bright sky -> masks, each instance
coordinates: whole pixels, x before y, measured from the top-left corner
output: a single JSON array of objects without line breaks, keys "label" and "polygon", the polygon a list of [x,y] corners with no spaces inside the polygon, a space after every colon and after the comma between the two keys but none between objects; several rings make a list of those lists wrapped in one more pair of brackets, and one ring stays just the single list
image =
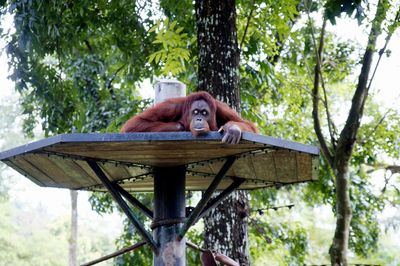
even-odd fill
[{"label": "bright sky", "polygon": [[[378,101],[383,102],[386,107],[400,109],[399,100],[400,102],[400,53],[400,30],[398,29],[389,43],[387,50],[391,50],[391,56],[389,57],[383,56],[372,84],[372,91],[376,96]],[[342,19],[338,19],[336,27],[328,26],[328,30],[331,29],[339,36],[344,39],[352,40],[360,44],[363,48],[367,40],[367,36],[359,27],[356,21],[350,21]],[[381,49],[383,46],[383,40],[379,40],[377,49]],[[374,59],[379,58],[375,54]],[[373,63],[373,67],[375,67],[375,63]]]}]

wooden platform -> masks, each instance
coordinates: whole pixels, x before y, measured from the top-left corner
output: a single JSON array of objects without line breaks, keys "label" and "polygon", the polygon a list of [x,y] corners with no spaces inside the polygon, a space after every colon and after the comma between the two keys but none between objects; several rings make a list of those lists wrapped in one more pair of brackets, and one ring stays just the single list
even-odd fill
[{"label": "wooden platform", "polygon": [[86,162],[87,159],[98,161],[110,180],[117,182],[128,191],[153,191],[152,171],[154,166],[165,167],[183,165],[187,167],[186,190],[203,190],[207,188],[215,175],[219,170],[228,156],[237,156],[238,158],[221,183],[218,189],[224,189],[232,182],[231,178],[236,177],[245,178],[246,182],[241,185],[240,189],[253,189],[271,186],[278,183],[283,185],[313,180],[317,179],[319,151],[316,147],[269,137],[251,133],[244,133],[240,144],[232,145],[221,143],[222,134],[214,132],[202,137],[193,137],[190,132],[165,132],[159,133],[97,134],[64,134],[35,142],[0,153],[0,160],[41,186],[85,190],[104,190],[103,186]]}]

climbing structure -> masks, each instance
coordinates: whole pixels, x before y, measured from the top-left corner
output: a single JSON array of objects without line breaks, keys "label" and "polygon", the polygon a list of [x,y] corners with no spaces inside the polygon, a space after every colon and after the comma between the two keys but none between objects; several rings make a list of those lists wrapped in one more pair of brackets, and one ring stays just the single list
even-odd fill
[{"label": "climbing structure", "polygon": [[[232,145],[221,143],[221,133],[212,132],[205,136],[193,137],[190,132],[164,132],[160,133],[94,134],[64,134],[35,142],[0,153],[0,160],[2,161],[40,186],[109,192],[142,236],[144,241],[113,255],[118,255],[146,244],[154,251],[154,265],[186,265],[185,254],[186,241],[184,236],[189,228],[236,189],[257,189],[315,180],[318,173],[319,151],[316,147],[245,132],[239,144]],[[189,212],[186,211],[185,194],[188,190],[205,192],[196,207]],[[154,205],[153,210],[141,203],[128,192],[154,192]],[[136,208],[152,220],[153,236],[138,219],[132,207]],[[211,200],[211,195],[217,190],[222,192]]]}]

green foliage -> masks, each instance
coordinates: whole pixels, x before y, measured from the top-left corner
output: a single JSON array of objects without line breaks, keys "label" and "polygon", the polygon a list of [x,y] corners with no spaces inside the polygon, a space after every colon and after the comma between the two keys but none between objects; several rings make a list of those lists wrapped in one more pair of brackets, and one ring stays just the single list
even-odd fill
[{"label": "green foliage", "polygon": [[196,37],[189,38],[187,33],[184,33],[184,27],[176,27],[178,21],[169,22],[168,18],[161,23],[159,20],[148,32],[157,32],[155,39],[153,43],[162,45],[161,49],[149,55],[148,62],[150,63],[154,62],[163,65],[160,73],[165,76],[176,75],[186,71],[185,63],[193,60],[190,55],[189,46],[194,44]]},{"label": "green foliage", "polygon": [[[20,114],[20,107],[17,103],[17,98],[14,96],[4,96],[0,101],[0,113],[8,115],[2,115],[0,121],[0,151],[5,150],[23,143],[23,139],[20,132],[21,130],[21,126],[20,119],[17,118]],[[0,166],[0,201],[8,199],[9,195],[8,193],[10,188],[13,185],[10,181],[10,174],[6,170],[7,168],[5,164],[1,163]]]},{"label": "green foliage", "polygon": [[111,213],[114,211],[115,205],[112,198],[110,194],[102,192],[94,192],[89,196],[89,201],[91,205],[93,210],[100,214],[104,214]]},{"label": "green foliage", "polygon": [[[290,220],[290,214],[291,210],[286,208],[273,210],[275,206],[282,206],[284,202],[296,202],[296,199],[302,198],[301,192],[296,192],[294,188],[290,186],[279,189],[270,188],[272,189],[251,192],[251,205],[252,209],[249,219],[251,243],[250,250],[251,255],[256,265],[278,263],[278,265],[297,265],[305,263],[307,252],[309,245],[309,234],[304,226],[306,224]],[[296,190],[299,188],[296,185]]]},{"label": "green foliage", "polygon": [[321,157],[320,160],[320,164],[318,180],[307,184],[305,188],[304,194],[304,198],[309,200],[305,201],[311,205],[317,204],[318,205],[331,205],[333,210],[334,208],[335,191],[334,184],[334,179],[331,170],[326,163]]},{"label": "green foliage", "polygon": [[261,261],[267,264],[274,262],[272,261],[279,263],[279,265],[298,265],[304,263],[308,243],[307,234],[304,228],[299,224],[273,223],[258,219],[259,220],[251,219],[251,225],[250,234],[252,234],[252,241],[250,248],[250,253],[253,258],[257,258]]},{"label": "green foliage", "polygon": [[367,7],[368,9],[368,2],[364,0],[365,1],[358,0],[354,1],[344,0],[336,1],[338,0],[330,0],[326,2],[325,7],[325,13],[326,17],[330,20],[332,24],[336,24],[336,17],[340,17],[341,13],[345,13],[349,16],[352,16],[355,12],[355,18],[358,20],[359,24],[362,22],[365,17],[365,5],[367,5],[366,9]]},{"label": "green foliage", "polygon": [[361,169],[357,174],[353,174],[350,179],[352,184],[350,191],[350,196],[353,212],[353,216],[351,222],[351,226],[349,244],[354,250],[358,254],[366,257],[376,251],[380,230],[376,215],[383,210],[384,204],[383,198],[376,196],[372,190],[371,185],[369,182],[368,177]]},{"label": "green foliage", "polygon": [[10,56],[10,65],[13,71],[10,78],[16,82],[16,88],[23,96],[22,101],[23,111],[26,115],[24,130],[30,135],[40,116],[43,129],[47,135],[69,132],[94,132],[105,128],[116,118],[115,113],[124,117],[138,111],[140,97],[135,92],[136,83],[149,75],[149,69],[143,67],[147,62],[146,57],[151,53],[149,49],[152,39],[145,28],[152,26],[151,20],[141,18],[137,13],[149,7],[140,7],[131,1],[90,1],[69,3],[59,2],[55,3],[32,1],[12,1],[8,9],[14,16],[16,32],[9,35],[7,51]]},{"label": "green foliage", "polygon": [[241,47],[240,87],[242,100],[241,104],[244,116],[256,122],[261,129],[269,126],[265,124],[265,119],[261,105],[270,103],[278,105],[280,101],[279,91],[280,83],[279,74],[276,73],[274,68],[276,63],[281,58],[283,48],[282,44],[288,39],[291,29],[298,18],[299,13],[297,8],[300,1],[292,0],[294,1],[255,1],[251,4],[246,1],[239,1],[237,6],[238,10],[238,17],[237,21],[238,33],[238,40]]},{"label": "green foliage", "polygon": [[[0,257],[1,265],[17,265],[26,266],[37,265],[50,266],[65,265],[68,260],[68,245],[69,223],[69,216],[59,216],[49,215],[42,207],[26,206],[26,201],[21,209],[21,202],[9,201],[4,201],[0,198]],[[93,222],[88,224],[82,214],[79,225],[80,229],[86,234],[81,234],[79,238],[79,263],[86,262],[102,254],[109,254],[114,248],[111,240],[106,234],[99,234],[99,224]]]},{"label": "green foliage", "polygon": [[[0,219],[0,245],[2,248],[2,252],[0,252],[0,262],[7,264],[14,264],[18,257],[18,253],[12,252],[17,249],[15,238],[8,232],[15,230],[15,228],[12,223],[9,222],[11,215],[10,206],[7,205],[3,198],[0,197],[0,217],[3,219]],[[23,241],[19,237],[18,240]]]},{"label": "green foliage", "polygon": [[[314,43],[311,33],[318,37],[312,19],[309,24],[292,31],[287,41],[287,49],[280,59],[281,65],[272,72],[267,68],[263,72],[253,67],[247,68],[242,78],[246,85],[261,88],[260,83],[267,88],[265,93],[249,93],[249,102],[255,101],[262,104],[260,111],[255,118],[261,117],[264,121],[256,120],[263,129],[262,133],[302,142],[315,144],[312,121],[310,117],[311,111],[311,92],[315,62]],[[335,120],[337,128],[341,129],[340,115],[345,106],[350,102],[353,88],[349,81],[358,63],[357,56],[357,49],[352,42],[340,40],[329,33],[325,39],[325,47],[322,64],[327,96],[331,113]],[[382,153],[391,158],[398,158],[398,138],[394,136],[397,131],[399,113],[393,110],[386,111],[369,101],[366,110],[366,122],[360,130],[359,141],[355,148],[356,152],[352,162],[354,169],[360,169],[362,164],[373,164],[382,159]],[[384,204],[384,197],[376,196],[372,191],[371,176],[358,174],[352,177],[351,199],[353,203],[353,220],[351,225],[350,248],[361,256],[369,256],[376,251],[377,240],[380,230],[378,225],[377,214],[382,211]],[[330,204],[335,213],[335,198],[334,175],[325,162],[320,161],[320,174],[318,180],[303,187],[298,187],[304,195],[305,201],[312,206],[316,204]],[[253,192],[254,203],[258,201],[272,203],[263,197],[261,192]],[[325,107],[321,100],[320,108],[322,112],[323,122],[326,118]],[[270,82],[267,75],[273,73],[274,83]],[[277,194],[278,199],[286,196],[281,192]]]},{"label": "green foliage", "polygon": [[[116,265],[151,265],[153,257],[151,249],[147,246],[138,249],[133,252],[126,253],[121,256],[116,258],[115,261]],[[130,222],[126,218],[124,221],[124,230],[122,235],[118,238],[116,242],[118,247],[121,248],[126,247],[139,242],[143,240],[136,232],[136,230]],[[142,222],[145,220],[141,217]]]},{"label": "green foliage", "polygon": [[364,126],[361,128],[359,133],[360,145],[356,145],[352,163],[357,164],[364,164],[372,166],[379,163],[385,155],[393,158],[400,158],[400,136],[395,132],[399,132],[400,128],[400,120],[399,113],[393,109],[386,110],[381,108],[381,104],[380,103],[369,100],[368,103],[369,108],[366,110]]},{"label": "green foliage", "polygon": [[[287,38],[290,32],[292,24],[297,18],[299,16],[297,6],[299,4],[299,0],[291,0],[289,1],[256,1],[252,4],[250,4],[246,1],[238,1],[238,8],[240,12],[238,12],[238,38],[243,47],[242,51],[243,61],[247,63],[252,62],[261,63],[268,56],[267,60],[279,55],[281,47],[280,43]],[[247,26],[246,36],[243,35]],[[250,13],[252,18],[249,20]]]},{"label": "green foliage", "polygon": [[[201,230],[196,226],[194,227],[193,227],[188,231],[187,236],[188,241],[189,241],[195,244],[200,247],[203,247],[204,239],[203,235],[203,231]],[[200,251],[194,250],[190,248],[191,249],[187,249],[186,255],[187,265],[192,266],[201,265],[200,257],[201,255]]]},{"label": "green foliage", "polygon": [[[12,78],[15,82],[17,91],[22,95],[21,104],[25,119],[24,132],[31,135],[39,122],[47,135],[70,132],[118,132],[121,125],[131,116],[149,105],[151,101],[143,101],[137,91],[140,82],[155,75],[174,76],[188,85],[189,91],[195,90],[197,81],[196,73],[197,49],[195,41],[196,25],[192,1],[162,0],[158,2],[118,0],[106,1],[36,1],[14,0],[1,3],[1,15],[8,11],[14,15],[15,32],[0,27],[8,42],[7,49]],[[325,6],[325,15],[332,23],[343,13],[355,17],[361,22],[369,10],[368,3],[361,1],[257,1],[237,1],[237,18],[238,38],[241,49],[240,81],[243,116],[256,122],[261,133],[310,144],[317,144],[313,131],[311,95],[313,71],[316,62],[313,35],[320,36],[314,20],[304,22],[308,12],[320,11]],[[365,164],[377,167],[382,160],[388,158],[399,158],[399,113],[394,110],[385,110],[369,99],[352,161],[351,193],[353,218],[350,240],[351,247],[357,254],[368,255],[375,250],[378,236],[377,216],[386,202],[399,203],[399,194],[392,188],[382,197],[373,191],[370,176],[362,171]],[[350,81],[360,61],[357,52],[360,48],[351,42],[340,40],[331,33],[327,33],[322,65],[329,107],[339,129],[341,125],[340,118],[354,88]],[[305,261],[308,234],[301,225],[279,220],[270,222],[272,218],[268,217],[251,228],[252,254],[254,262],[265,259],[265,254],[273,254],[275,262],[285,265]],[[252,192],[252,203],[254,207],[270,206],[291,194],[301,194],[308,206],[329,204],[334,212],[335,196],[334,175],[322,160],[319,179],[313,183],[286,190],[268,190]],[[150,249],[143,248],[117,259],[116,264],[151,264]],[[99,213],[108,213],[115,209],[109,197],[102,193],[91,196],[92,207]],[[118,240],[118,247],[124,247],[138,241],[139,237],[127,222],[124,233]],[[201,246],[201,231],[193,230],[188,237]],[[187,256],[191,264],[198,265],[198,253],[190,252]],[[150,196],[136,195],[150,206]],[[6,137],[8,126],[4,125],[0,130]],[[266,239],[272,239],[272,244],[265,245]],[[7,107],[3,113],[8,113],[11,107]]]}]

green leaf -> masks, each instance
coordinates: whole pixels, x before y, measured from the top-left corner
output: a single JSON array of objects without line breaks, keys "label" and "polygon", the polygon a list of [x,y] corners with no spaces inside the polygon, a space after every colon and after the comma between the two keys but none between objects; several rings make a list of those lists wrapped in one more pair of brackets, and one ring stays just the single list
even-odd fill
[{"label": "green leaf", "polygon": [[159,24],[158,23],[156,24],[148,30],[150,31],[148,32],[154,32],[159,28]]},{"label": "green leaf", "polygon": [[158,63],[160,62],[161,55],[162,53],[161,52],[158,52],[156,53],[155,62]]},{"label": "green leaf", "polygon": [[176,19],[175,21],[174,21],[170,24],[169,29],[171,31],[173,31],[177,23]]},{"label": "green leaf", "polygon": [[150,55],[148,61],[150,63],[153,61],[156,55],[156,53],[154,53]]}]

